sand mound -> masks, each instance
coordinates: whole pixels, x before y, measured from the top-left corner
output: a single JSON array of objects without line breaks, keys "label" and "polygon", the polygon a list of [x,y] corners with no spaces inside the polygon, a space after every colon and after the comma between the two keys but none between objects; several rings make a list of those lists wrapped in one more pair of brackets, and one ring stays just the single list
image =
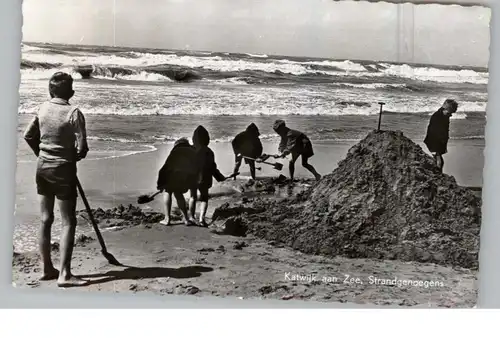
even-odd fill
[{"label": "sand mound", "polygon": [[[314,186],[293,198],[280,201],[259,200],[246,207],[245,219],[248,224],[248,231],[260,237],[283,243],[306,253],[334,256],[339,255],[355,258],[372,258],[427,262],[471,268],[478,268],[479,231],[481,219],[480,208],[481,201],[469,189],[458,186],[454,178],[439,172],[435,166],[431,157],[425,154],[423,150],[400,132],[371,132],[364,140],[349,149],[347,156],[331,174],[325,176]],[[223,211],[219,210],[217,215],[224,215]]]},{"label": "sand mound", "polygon": [[[157,223],[164,219],[164,214],[157,212],[146,212],[139,207],[130,204],[129,206],[120,205],[111,209],[104,210],[100,208],[96,209],[92,209],[92,213],[96,221],[99,223],[100,227],[127,227],[134,226],[138,224],[150,224]],[[174,220],[178,220],[182,219],[180,211],[174,207],[171,217]],[[86,210],[80,210],[76,214],[89,222],[89,219]]]}]

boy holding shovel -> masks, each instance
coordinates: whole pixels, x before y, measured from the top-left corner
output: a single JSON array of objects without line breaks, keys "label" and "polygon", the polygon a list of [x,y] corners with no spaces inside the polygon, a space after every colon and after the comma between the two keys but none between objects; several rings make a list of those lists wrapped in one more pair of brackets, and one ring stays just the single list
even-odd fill
[{"label": "boy holding shovel", "polygon": [[[77,162],[86,157],[88,150],[85,121],[84,117],[79,109],[70,105],[69,100],[73,97],[74,93],[72,86],[73,80],[70,75],[62,72],[56,72],[49,81],[49,91],[51,100],[42,104],[38,112],[25,131],[24,138],[37,157],[36,184],[39,197],[42,222],[40,231],[39,246],[43,269],[41,280],[48,280],[57,279],[58,287],[84,286],[89,282],[71,275],[71,260],[73,251],[76,227],[77,181]],[[62,221],[60,271],[54,267],[51,258],[51,228],[54,221],[54,200],[57,199]]]},{"label": "boy holding shovel", "polygon": [[322,177],[309,162],[308,164],[308,159],[314,155],[312,144],[308,137],[302,132],[288,128],[283,120],[276,120],[273,126],[273,130],[282,137],[278,149],[281,154],[273,157],[278,158],[284,158],[291,153],[292,157],[289,163],[290,179],[292,181],[294,180],[295,164],[299,156],[302,156],[302,166],[312,173],[318,181]]},{"label": "boy holding shovel", "polygon": [[[256,178],[255,172],[256,170],[255,163],[255,159],[261,157],[263,151],[263,147],[259,137],[260,133],[258,127],[252,122],[246,129],[246,130],[240,133],[234,138],[232,142],[232,146],[235,156],[235,165],[233,175],[238,173],[240,167],[244,156],[245,163],[249,165],[252,179],[255,180]],[[233,177],[236,179],[236,176]]]}]

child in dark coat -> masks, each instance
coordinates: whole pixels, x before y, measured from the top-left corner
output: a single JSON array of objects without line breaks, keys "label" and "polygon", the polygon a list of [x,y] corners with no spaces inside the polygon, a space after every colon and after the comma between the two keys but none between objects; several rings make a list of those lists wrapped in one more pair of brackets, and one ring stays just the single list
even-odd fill
[{"label": "child in dark coat", "polygon": [[[201,203],[199,221],[202,226],[207,226],[205,219],[208,206],[209,194],[209,189],[213,186],[213,181],[212,177],[216,179],[219,182],[225,181],[226,177],[218,170],[215,160],[215,156],[212,150],[208,147],[210,140],[208,131],[202,126],[198,126],[195,130],[192,138],[193,144],[196,149],[197,165],[199,170],[197,184],[198,182],[198,189],[200,193],[200,201]],[[192,193],[190,200],[190,212],[194,217],[195,211],[196,199],[197,195]]]},{"label": "child in dark coat", "polygon": [[289,154],[293,155],[289,164],[290,178],[293,182],[295,167],[295,163],[299,156],[302,156],[302,166],[312,173],[318,181],[322,177],[309,162],[308,164],[308,159],[314,155],[312,144],[308,137],[302,132],[288,128],[283,120],[276,120],[273,126],[274,131],[281,136],[281,140],[279,146],[280,155],[274,157],[283,158]]},{"label": "child in dark coat", "polygon": [[[232,146],[235,156],[235,165],[233,173],[234,176],[238,172],[242,162],[243,156],[255,159],[259,158],[262,154],[263,150],[262,144],[259,138],[260,134],[258,127],[252,122],[246,129],[246,130],[240,133],[234,138],[232,142]],[[250,159],[245,158],[245,163],[249,164],[251,176],[255,181],[255,161]]]},{"label": "child in dark coat", "polygon": [[450,117],[458,110],[458,103],[451,99],[447,99],[439,110],[437,111],[431,116],[424,142],[434,157],[437,166],[442,172],[444,165],[443,155],[447,153],[447,145],[449,138],[449,131]]},{"label": "child in dark coat", "polygon": [[170,224],[171,207],[173,194],[177,200],[177,204],[183,215],[186,225],[195,225],[194,213],[188,212],[183,194],[190,190],[191,195],[196,195],[197,184],[198,180],[197,155],[195,147],[191,146],[186,138],[181,138],[175,142],[174,146],[158,174],[157,189],[165,191],[164,199],[165,205],[165,219],[159,223],[166,225]]}]

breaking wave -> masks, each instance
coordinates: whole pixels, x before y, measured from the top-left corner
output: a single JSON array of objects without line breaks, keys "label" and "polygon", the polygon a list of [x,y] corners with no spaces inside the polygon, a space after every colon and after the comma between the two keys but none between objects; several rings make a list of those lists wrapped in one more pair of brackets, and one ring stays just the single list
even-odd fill
[{"label": "breaking wave", "polygon": [[[312,106],[308,107],[300,106],[295,107],[291,106],[282,107],[270,106],[238,107],[228,106],[224,107],[216,106],[195,104],[186,106],[158,107],[144,107],[137,105],[130,104],[127,108],[122,107],[108,106],[92,107],[85,104],[79,105],[84,114],[95,115],[145,116],[152,115],[179,116],[177,115],[222,116],[283,116],[290,115],[313,116],[370,116],[379,114],[379,106],[375,103],[348,101],[335,103],[329,106]],[[434,107],[422,103],[421,105],[408,105],[395,103],[384,109],[384,113],[403,114],[431,114],[435,111]],[[467,118],[467,113],[484,113],[486,110],[486,103],[476,102],[462,102],[459,113],[453,115],[452,119],[463,119]],[[35,114],[38,108],[37,103],[28,102],[20,105],[19,114]]]},{"label": "breaking wave", "polygon": [[129,75],[134,75],[129,80],[164,81],[167,76],[160,72],[164,77],[156,77],[144,74],[156,72],[148,68],[161,66],[166,68],[181,67],[188,71],[198,72],[205,76],[218,76],[212,73],[226,73],[226,77],[241,77],[241,72],[255,71],[275,75],[293,77],[301,76],[318,77],[349,77],[369,79],[375,78],[388,77],[413,80],[426,82],[476,84],[484,85],[488,83],[489,75],[486,71],[482,72],[477,70],[461,68],[451,69],[443,69],[432,67],[415,66],[404,64],[379,63],[345,60],[340,61],[332,60],[294,60],[275,58],[266,55],[246,54],[246,58],[238,58],[229,53],[221,53],[217,55],[213,53],[197,52],[190,53],[165,51],[156,53],[135,51],[109,52],[102,52],[88,51],[84,53],[64,52],[52,53],[47,49],[44,53],[42,48],[23,45],[22,69],[50,69],[60,67],[71,68],[85,66],[91,66],[97,69],[123,69]]},{"label": "breaking wave", "polygon": [[339,85],[356,88],[371,89],[408,89],[410,90],[414,88],[412,88],[406,84],[398,84],[376,83],[363,83],[359,84],[355,83],[342,83]]},{"label": "breaking wave", "polygon": [[[135,143],[144,145],[144,143],[148,143],[150,147],[152,143],[173,143],[180,138],[187,138],[185,136],[179,135],[175,136],[169,135],[155,135],[149,137],[145,139],[142,138],[138,139],[129,138],[111,137],[87,136],[88,140],[95,141],[108,142],[112,142],[126,144]],[[233,140],[234,136],[227,136],[225,137],[216,138],[210,141],[216,143],[228,143]],[[261,140],[275,140],[279,138],[279,135],[275,134],[264,134],[259,136]],[[189,139],[191,137],[187,137]]]},{"label": "breaking wave", "polygon": [[258,58],[268,58],[268,55],[264,54],[256,54],[246,53],[246,55],[251,57]]},{"label": "breaking wave", "polygon": [[385,63],[380,65],[386,68],[381,72],[385,75],[393,76],[424,81],[428,81],[450,83],[462,83],[483,84],[487,84],[489,76],[488,73],[482,72],[477,72],[473,70],[467,69],[456,70],[440,69],[429,67],[413,67],[407,64],[401,65],[393,65]]}]

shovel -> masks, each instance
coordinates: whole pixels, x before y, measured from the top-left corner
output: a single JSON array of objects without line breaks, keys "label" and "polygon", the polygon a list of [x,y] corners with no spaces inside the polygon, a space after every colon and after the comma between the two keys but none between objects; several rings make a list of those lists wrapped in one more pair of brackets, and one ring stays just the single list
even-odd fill
[{"label": "shovel", "polygon": [[[283,164],[277,162],[273,163],[264,161],[260,161],[260,163],[264,163],[273,166],[274,169],[280,171],[282,170],[283,166]],[[242,156],[243,158],[255,161],[257,161],[257,159],[252,158],[244,156]]]},{"label": "shovel", "polygon": [[101,247],[101,251],[103,255],[107,260],[112,265],[122,266],[112,254],[108,252],[103,238],[98,227],[87,199],[85,195],[84,191],[78,179],[77,180],[77,187],[80,195],[84,204],[89,217],[95,232],[98,240]]},{"label": "shovel", "polygon": [[154,200],[155,197],[163,191],[161,190],[160,190],[155,193],[151,195],[142,195],[138,197],[137,202],[139,204],[143,204],[148,203]]},{"label": "shovel", "polygon": [[[163,190],[159,190],[153,194],[147,195],[142,195],[138,197],[137,202],[139,204],[145,204],[150,202],[154,200],[155,197],[159,194],[163,192]],[[227,179],[229,179],[235,177],[241,173],[238,172],[236,173],[234,173],[226,178]]]}]

